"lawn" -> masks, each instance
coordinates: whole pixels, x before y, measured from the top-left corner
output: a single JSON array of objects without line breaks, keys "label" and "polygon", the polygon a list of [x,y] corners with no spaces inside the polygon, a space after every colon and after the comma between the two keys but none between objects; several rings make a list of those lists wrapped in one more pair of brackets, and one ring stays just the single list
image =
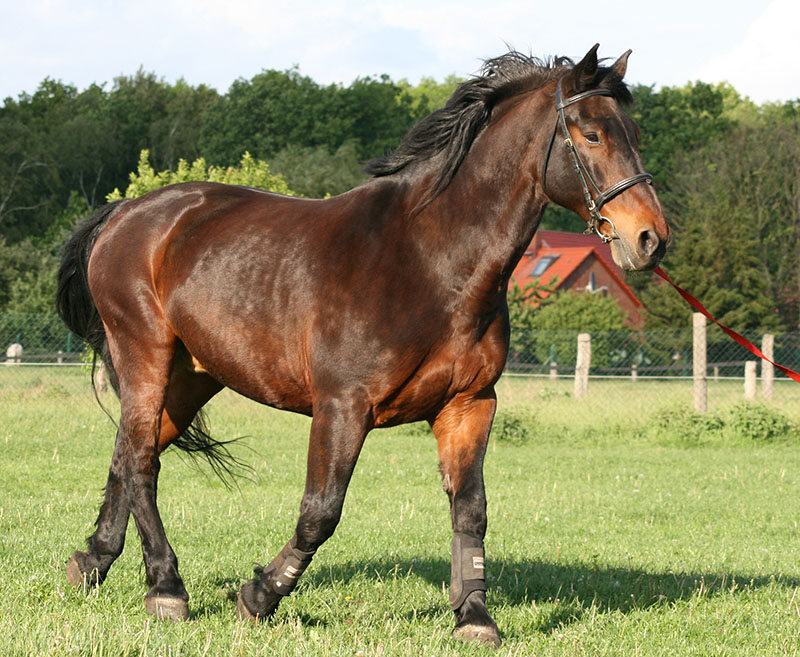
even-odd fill
[{"label": "lawn", "polygon": [[[440,487],[434,439],[419,425],[372,432],[362,453],[336,534],[319,552],[294,594],[284,601],[272,623],[254,627],[234,620],[235,592],[250,577],[254,563],[267,563],[292,534],[303,486],[309,419],[260,407],[227,392],[210,405],[210,427],[218,437],[248,436],[236,452],[258,473],[230,492],[204,468],[198,470],[176,453],[165,454],[159,489],[160,509],[190,594],[191,620],[177,625],[152,621],[143,611],[144,575],[138,538],[131,522],[126,548],[102,588],[85,595],[67,587],[63,566],[93,528],[113,444],[113,427],[81,385],[56,385],[40,374],[21,385],[0,382],[0,655],[713,655],[793,655],[800,652],[800,575],[797,491],[800,487],[800,451],[796,437],[797,407],[793,391],[773,410],[743,421],[741,408],[733,402],[720,409],[714,421],[682,411],[686,390],[664,384],[649,401],[636,401],[632,382],[594,383],[587,403],[570,399],[568,382],[501,380],[498,432],[485,461],[490,526],[486,539],[490,607],[505,640],[500,651],[454,642],[447,597],[450,533],[447,500]],[[778,416],[788,418],[790,429],[758,434]]]}]

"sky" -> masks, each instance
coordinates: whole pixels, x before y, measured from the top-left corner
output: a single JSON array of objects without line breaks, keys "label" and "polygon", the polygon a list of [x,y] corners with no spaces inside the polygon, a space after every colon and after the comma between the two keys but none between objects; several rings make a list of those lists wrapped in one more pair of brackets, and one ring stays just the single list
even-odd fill
[{"label": "sky", "polygon": [[195,0],[0,0],[0,99],[33,92],[46,76],[84,89],[93,82],[110,86],[117,75],[133,75],[140,67],[172,83],[182,78],[192,85],[204,83],[224,93],[236,78],[249,79],[264,69],[283,70],[294,66],[321,84],[338,83],[348,86],[355,78],[387,74],[395,81],[405,79],[415,85],[425,75],[442,81],[449,73],[464,77],[478,72],[483,60],[513,49],[540,57],[565,55],[578,59],[595,43],[600,43],[600,57],[615,58],[631,47],[627,81],[659,87],[681,85],[698,80],[714,83],[726,81],[757,103],[800,99],[800,2],[794,0],[741,1],[667,0],[662,2],[607,0],[483,0],[301,1]]}]

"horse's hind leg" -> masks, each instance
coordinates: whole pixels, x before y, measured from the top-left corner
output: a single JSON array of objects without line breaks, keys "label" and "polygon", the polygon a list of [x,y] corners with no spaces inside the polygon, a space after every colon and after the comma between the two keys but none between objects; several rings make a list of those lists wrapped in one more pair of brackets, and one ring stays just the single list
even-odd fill
[{"label": "horse's hind leg", "polygon": [[483,460],[496,405],[494,391],[490,389],[476,396],[456,397],[442,409],[432,424],[438,447],[443,486],[450,499],[453,532],[450,602],[456,621],[455,637],[500,646],[499,630],[486,608],[483,541],[487,527],[486,502],[483,475]]},{"label": "horse's hind leg", "polygon": [[[96,530],[87,540],[88,551],[76,551],[71,557],[67,566],[67,577],[70,584],[78,588],[99,585],[105,578],[112,564],[122,552],[130,511],[130,501],[123,488],[125,441],[121,440],[118,432],[107,481],[104,499],[96,523]],[[159,432],[158,451],[162,451],[191,424],[197,413],[208,400],[221,389],[221,385],[207,375],[195,373],[188,369],[185,362],[181,361],[173,365]]]},{"label": "horse's hind leg", "polygon": [[122,552],[130,510],[129,501],[123,489],[122,446],[121,435],[118,431],[113,455],[106,485],[104,499],[96,523],[96,530],[87,540],[87,551],[76,551],[71,557],[67,566],[67,578],[69,583],[76,588],[98,586],[105,578],[112,564]]},{"label": "horse's hind leg", "polygon": [[350,403],[338,399],[315,404],[311,430],[305,490],[294,535],[267,568],[256,568],[257,578],[249,581],[242,588],[238,598],[237,615],[242,619],[260,620],[272,617],[282,599],[291,592],[317,550],[333,533],[339,521],[347,487],[366,434],[371,427],[367,414],[355,410]]},{"label": "horse's hind leg", "polygon": [[147,582],[151,587],[145,598],[147,611],[161,618],[180,619],[188,617],[188,595],[178,571],[177,559],[166,537],[156,503],[162,416],[164,409],[177,342],[166,326],[159,326],[153,318],[148,327],[134,327],[130,321],[114,334],[108,333],[109,345],[120,385],[121,420],[109,480],[113,485],[107,488],[97,530],[89,542],[89,553],[77,553],[70,562],[72,573],[92,577],[90,568],[97,568],[97,580],[101,581],[113,560],[121,551],[128,514],[132,513],[141,538]]}]

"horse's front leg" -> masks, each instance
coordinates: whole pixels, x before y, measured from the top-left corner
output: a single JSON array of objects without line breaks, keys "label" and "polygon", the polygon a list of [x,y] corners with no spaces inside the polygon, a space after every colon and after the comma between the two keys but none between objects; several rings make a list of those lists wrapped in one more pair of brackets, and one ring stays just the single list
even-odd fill
[{"label": "horse's front leg", "polygon": [[463,395],[456,397],[443,408],[431,424],[437,440],[443,487],[450,500],[453,530],[450,605],[455,615],[456,625],[454,637],[500,646],[499,630],[486,608],[485,595],[484,552],[483,541],[487,526],[486,501],[483,477],[483,460],[496,405],[494,390],[490,388],[476,395]]},{"label": "horse's front leg", "polygon": [[294,536],[266,568],[256,568],[257,577],[244,584],[238,596],[237,613],[240,619],[260,620],[272,617],[282,598],[291,593],[317,550],[333,533],[340,519],[346,491],[366,434],[371,427],[367,413],[357,411],[350,400],[333,399],[315,404],[310,436],[305,490]]}]

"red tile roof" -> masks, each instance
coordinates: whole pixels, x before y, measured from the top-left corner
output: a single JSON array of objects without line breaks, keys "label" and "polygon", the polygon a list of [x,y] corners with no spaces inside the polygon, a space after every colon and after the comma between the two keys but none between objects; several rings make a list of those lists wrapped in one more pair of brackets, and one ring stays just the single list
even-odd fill
[{"label": "red tile roof", "polygon": [[588,257],[596,258],[598,263],[607,270],[610,276],[618,285],[620,289],[636,307],[643,307],[642,303],[630,288],[624,281],[622,271],[613,261],[610,247],[599,240],[598,236],[548,231],[541,231],[535,238],[512,273],[512,280],[522,287],[533,278],[532,274],[538,262],[545,256],[558,256],[538,278],[542,284],[548,284],[558,276],[559,281],[558,288]]},{"label": "red tile roof", "polygon": [[610,246],[602,242],[598,236],[594,234],[575,233],[549,230],[538,230],[528,250],[533,249],[537,241],[541,240],[541,247],[557,249],[580,247],[589,247],[595,250],[602,259],[619,278],[623,277],[622,270],[614,263]]}]

